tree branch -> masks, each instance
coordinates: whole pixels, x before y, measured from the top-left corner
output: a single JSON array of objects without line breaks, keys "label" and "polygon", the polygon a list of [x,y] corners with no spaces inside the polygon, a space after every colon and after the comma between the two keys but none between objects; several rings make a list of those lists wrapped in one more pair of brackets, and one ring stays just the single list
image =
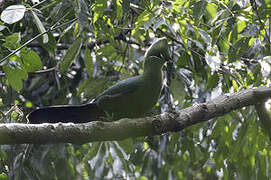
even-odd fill
[{"label": "tree branch", "polygon": [[174,132],[179,131],[191,125],[209,120],[213,118],[218,117],[237,109],[247,106],[256,104],[268,98],[271,98],[271,87],[260,87],[256,88],[253,88],[230,94],[226,94],[206,103],[196,104],[179,112],[165,113],[151,117],[132,119],[127,119],[127,118],[112,122],[104,122],[98,121],[81,124],[66,123],[48,124],[40,124],[36,125],[32,124],[20,124],[16,123],[12,124],[0,124],[0,144],[11,144],[34,143],[38,144],[67,142],[72,143],[84,143],[96,141],[102,141],[121,140],[127,138],[133,137],[157,135],[168,132]]},{"label": "tree branch", "polygon": [[[44,74],[57,71],[55,67],[50,68],[46,69],[45,69],[32,72],[27,73],[30,75],[37,75]],[[5,73],[0,72],[0,77],[4,77],[5,75]]]}]

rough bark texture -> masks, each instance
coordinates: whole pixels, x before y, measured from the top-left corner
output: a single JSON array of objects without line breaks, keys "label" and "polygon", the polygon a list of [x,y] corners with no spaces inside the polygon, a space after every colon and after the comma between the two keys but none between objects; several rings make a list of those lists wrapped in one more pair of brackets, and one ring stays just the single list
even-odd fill
[{"label": "rough bark texture", "polygon": [[230,94],[226,94],[206,103],[196,104],[179,112],[171,112],[149,117],[133,119],[127,119],[127,118],[112,122],[104,122],[98,121],[80,124],[67,123],[47,124],[37,124],[39,125],[14,123],[12,124],[0,124],[0,144],[12,144],[33,143],[37,144],[54,143],[66,142],[75,143],[84,143],[96,141],[104,141],[119,140],[132,137],[158,135],[167,132],[179,131],[191,125],[209,120],[213,118],[218,117],[237,109],[251,105],[255,105],[271,97],[271,87],[259,87],[257,88],[253,88]]}]

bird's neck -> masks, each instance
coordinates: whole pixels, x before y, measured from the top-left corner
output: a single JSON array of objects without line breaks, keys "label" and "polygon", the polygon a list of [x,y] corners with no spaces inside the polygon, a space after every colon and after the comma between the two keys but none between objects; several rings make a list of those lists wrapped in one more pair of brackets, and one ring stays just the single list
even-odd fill
[{"label": "bird's neck", "polygon": [[156,80],[161,81],[162,79],[162,69],[160,68],[145,68],[142,77],[143,75],[143,79],[144,78],[151,81],[154,80],[154,81]]}]

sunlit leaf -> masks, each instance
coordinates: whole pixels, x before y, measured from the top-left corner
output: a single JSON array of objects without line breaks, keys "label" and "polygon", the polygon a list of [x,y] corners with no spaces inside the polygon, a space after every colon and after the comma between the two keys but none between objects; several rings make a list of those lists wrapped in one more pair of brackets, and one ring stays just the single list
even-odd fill
[{"label": "sunlit leaf", "polygon": [[178,12],[182,11],[181,10],[181,8],[184,2],[184,0],[174,0],[176,1],[171,1],[173,9],[174,10]]},{"label": "sunlit leaf", "polygon": [[218,6],[214,3],[208,3],[206,7],[207,12],[211,15],[212,18],[215,18],[217,14],[217,12]]},{"label": "sunlit leaf", "polygon": [[103,16],[104,12],[105,9],[107,4],[106,5],[107,1],[101,0],[97,0],[95,4],[93,10],[94,11],[93,20],[94,24],[98,19],[99,18]]},{"label": "sunlit leaf", "polygon": [[0,174],[0,179],[4,180],[8,180],[9,179],[7,174],[3,173]]},{"label": "sunlit leaf", "polygon": [[5,23],[12,24],[21,20],[24,16],[26,9],[27,8],[23,5],[10,5],[12,6],[8,6],[3,12],[2,10],[1,16],[1,20],[5,22]]},{"label": "sunlit leaf", "polygon": [[122,0],[116,0],[117,10],[117,18],[120,19],[121,19],[121,18],[123,14],[122,4]]},{"label": "sunlit leaf", "polygon": [[237,32],[239,33],[243,31],[246,27],[246,21],[238,21],[237,24]]}]

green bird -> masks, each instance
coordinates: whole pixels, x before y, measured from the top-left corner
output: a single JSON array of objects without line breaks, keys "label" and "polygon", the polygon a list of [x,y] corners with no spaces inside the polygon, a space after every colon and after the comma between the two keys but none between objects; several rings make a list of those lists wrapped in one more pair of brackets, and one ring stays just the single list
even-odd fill
[{"label": "green bird", "polygon": [[114,120],[125,118],[133,118],[142,117],[154,107],[157,102],[161,92],[163,76],[162,75],[162,68],[166,61],[170,60],[170,56],[167,39],[165,38],[159,38],[149,47],[144,56],[144,70],[141,75],[129,78],[121,81],[112,86],[99,95],[93,102],[82,105],[67,105],[47,107],[35,110],[28,114],[27,118],[29,122],[34,124],[45,123],[54,123],[61,122],[65,123],[69,122],[78,123],[83,123],[92,121],[103,120],[109,116]]}]

